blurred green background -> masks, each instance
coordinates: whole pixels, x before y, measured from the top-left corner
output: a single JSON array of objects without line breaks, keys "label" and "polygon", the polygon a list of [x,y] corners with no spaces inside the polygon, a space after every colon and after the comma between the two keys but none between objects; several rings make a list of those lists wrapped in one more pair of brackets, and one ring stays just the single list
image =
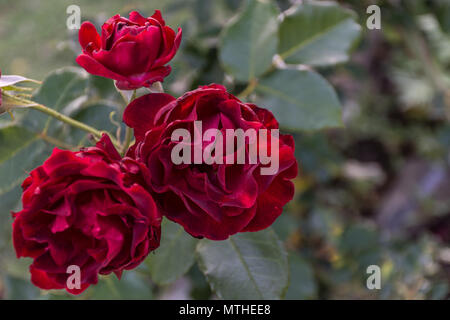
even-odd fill
[{"label": "blurred green background", "polygon": [[[450,0],[387,1],[338,1],[344,7],[354,10],[358,15],[357,20],[362,27],[362,35],[347,63],[322,67],[318,70],[335,88],[342,106],[343,128],[293,132],[301,173],[296,180],[296,196],[273,227],[290,252],[291,283],[286,295],[287,299],[446,299],[450,297],[450,102]],[[184,28],[182,46],[172,64],[173,71],[163,86],[176,96],[199,85],[214,82],[225,84],[235,94],[245,89],[245,84],[230,80],[219,60],[218,38],[223,27],[244,5],[245,0],[148,0],[144,1],[32,0],[1,0],[0,5],[0,68],[3,74],[17,74],[41,80],[52,70],[75,64],[75,58],[80,50],[77,40],[77,32],[66,29],[66,6],[76,4],[80,6],[83,20],[93,21],[98,27],[109,17],[117,13],[124,15],[135,9],[148,16],[156,9],[161,9],[168,26]],[[159,283],[150,277],[152,267],[144,263],[136,271],[126,272],[121,282],[109,276],[77,299],[96,298],[214,298],[203,275],[195,265],[185,275],[170,283]],[[62,292],[41,292],[30,284],[27,269],[30,260],[17,260],[12,249],[10,230],[11,219],[8,211],[0,212],[0,299],[53,299],[70,297]],[[382,272],[382,290],[367,290],[366,285],[366,267],[372,264],[380,265]],[[381,7],[382,30],[366,29],[366,8],[374,2]],[[20,193],[16,188],[4,192],[0,187],[0,206],[13,210]],[[290,8],[294,1],[273,1],[283,10]],[[278,107],[276,116],[284,118],[291,116]],[[104,80],[95,78],[101,89],[108,85]],[[3,114],[0,118],[0,126],[11,120]],[[181,259],[175,263],[190,265]],[[251,95],[248,100],[259,98]]]}]

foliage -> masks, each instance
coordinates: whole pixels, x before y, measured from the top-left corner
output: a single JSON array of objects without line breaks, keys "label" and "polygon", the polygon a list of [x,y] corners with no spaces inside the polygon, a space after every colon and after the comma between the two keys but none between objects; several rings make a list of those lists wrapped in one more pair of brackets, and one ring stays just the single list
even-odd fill
[{"label": "foliage", "polygon": [[[184,36],[181,51],[174,60],[173,73],[164,83],[165,89],[176,96],[201,84],[222,83],[241,98],[272,110],[285,131],[294,134],[301,173],[296,181],[296,196],[270,230],[235,235],[222,243],[195,239],[186,235],[178,225],[165,221],[161,247],[136,270],[125,272],[122,281],[107,277],[75,299],[166,298],[178,297],[251,299],[260,298],[312,299],[349,298],[443,299],[449,297],[450,185],[448,162],[450,142],[448,69],[450,65],[449,7],[446,1],[379,1],[382,9],[382,31],[373,31],[365,29],[366,9],[370,1],[307,1],[294,5],[286,0],[202,0],[134,1],[131,8],[125,1],[80,1],[84,19],[103,8],[106,16],[138,9],[149,16],[156,7],[167,12],[169,25],[182,25]],[[75,35],[63,26],[67,1],[59,1],[57,5],[42,4],[38,12],[30,13],[29,0],[8,1],[0,3],[0,31],[14,29],[15,21],[20,20],[21,26],[13,38],[7,35],[0,45],[0,60],[13,63],[1,66],[3,75],[17,73],[39,78],[45,70],[58,69],[46,76],[33,98],[37,101],[112,134],[123,126],[117,123],[122,103],[111,81],[90,75],[75,67],[61,67],[73,60],[79,51]],[[16,260],[11,245],[11,212],[19,209],[20,185],[28,172],[43,161],[55,146],[73,148],[92,142],[86,134],[31,110],[16,110],[14,122],[5,113],[0,119],[0,297],[12,299],[74,299],[62,292],[40,292],[29,283],[27,268],[29,261]],[[366,289],[366,267],[372,264],[380,265],[382,272],[382,290]],[[24,33],[37,25],[33,38],[44,43],[48,57],[28,51],[30,43]]]}]

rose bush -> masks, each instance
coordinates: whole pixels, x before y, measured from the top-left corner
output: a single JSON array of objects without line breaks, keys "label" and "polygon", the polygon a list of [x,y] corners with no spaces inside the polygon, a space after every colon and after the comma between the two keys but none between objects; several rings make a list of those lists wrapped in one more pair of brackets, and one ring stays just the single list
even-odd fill
[{"label": "rose bush", "polygon": [[[252,164],[174,164],[171,157],[172,148],[178,143],[171,140],[172,133],[175,129],[184,128],[193,131],[195,121],[202,121],[204,131],[214,127],[222,131],[229,129],[266,129],[271,130],[279,128],[278,123],[270,111],[249,103],[244,103],[226,91],[225,87],[218,85],[209,85],[187,93],[176,100],[168,94],[150,94],[134,100],[126,109],[124,115],[124,122],[135,130],[136,143],[127,154],[148,166],[151,175],[148,179],[156,200],[164,215],[183,226],[187,232],[196,237],[204,237],[215,240],[222,240],[238,232],[262,230],[270,226],[281,213],[284,205],[294,197],[294,185],[290,180],[297,176],[297,164],[294,154],[294,142],[291,135],[280,135],[279,140],[279,168],[275,175],[261,175],[259,169],[263,166],[260,162]],[[258,141],[258,148],[267,148],[267,146]],[[202,143],[202,151],[210,144]],[[244,148],[249,148],[247,140]],[[237,146],[234,152],[238,152]]]},{"label": "rose bush", "polygon": [[127,90],[150,86],[157,81],[162,81],[170,74],[171,66],[165,66],[175,55],[180,45],[182,32],[179,27],[177,34],[167,26],[158,9],[151,17],[145,18],[135,11],[130,13],[129,19],[116,15],[103,24],[101,36],[97,33],[95,26],[89,22],[84,22],[79,32],[79,41],[83,52],[76,60],[78,64],[92,74],[109,78],[116,80],[116,84],[120,89]]},{"label": "rose bush", "polygon": [[[288,261],[283,246],[271,230],[255,233],[271,226],[281,214],[285,205],[294,197],[293,179],[299,174],[292,135],[279,135],[279,124],[271,112],[252,103],[243,102],[218,84],[200,87],[177,98],[163,92],[162,85],[151,85],[162,80],[172,71],[168,64],[179,49],[182,33],[180,28],[177,33],[167,26],[158,10],[147,19],[134,10],[127,19],[117,14],[103,24],[100,36],[92,23],[84,22],[79,32],[82,53],[76,60],[87,72],[115,80],[115,84],[100,82],[74,67],[51,73],[43,82],[10,75],[3,105],[11,105],[10,114],[18,107],[33,109],[52,117],[48,119],[28,115],[17,117],[21,125],[28,125],[24,130],[10,126],[13,133],[21,133],[18,140],[6,141],[5,150],[20,150],[39,139],[58,147],[42,165],[32,171],[23,183],[22,210],[13,214],[13,241],[17,256],[33,258],[30,268],[32,283],[43,289],[65,289],[72,294],[79,294],[92,284],[96,284],[99,276],[115,273],[119,278],[123,271],[136,268],[150,252],[158,248],[163,234],[161,247],[146,265],[155,284],[164,285],[184,275],[196,260],[213,288],[216,282],[233,284],[235,280],[229,278],[245,259],[250,259],[244,281],[262,276],[261,287],[268,287],[266,280],[276,278],[276,284],[270,283],[270,290],[256,289],[250,296],[264,298],[273,297],[280,298],[288,285]],[[249,78],[249,83],[239,96],[246,97],[265,86],[263,79]],[[276,12],[269,3],[255,1],[256,5],[275,22]],[[239,45],[240,59],[259,50],[246,48],[255,45],[247,41]],[[80,267],[81,286],[73,288],[71,268]],[[225,249],[233,242],[253,242],[255,247],[244,254],[240,245]],[[176,140],[173,135],[179,129],[193,136],[195,141]],[[89,140],[100,141],[94,146],[73,153],[77,145],[84,145]],[[41,86],[37,91],[33,87],[11,86],[21,81],[30,81]],[[237,298],[240,290],[224,294],[218,286],[217,296]],[[248,232],[218,244],[222,249],[215,250],[215,240],[225,240],[239,232]],[[114,117],[119,111],[127,127],[122,126]],[[161,233],[161,220],[163,216],[176,223],[167,222]],[[216,256],[227,259],[228,264],[217,266],[220,261]],[[173,157],[176,150],[184,161],[180,162]],[[126,101],[119,103],[109,103],[121,96]],[[139,88],[153,86],[147,95]],[[183,260],[183,264],[173,264],[174,258]],[[244,84],[237,78],[234,89]],[[296,70],[278,70],[289,75]],[[208,139],[202,133],[217,133]],[[255,57],[248,57],[243,62],[254,61]],[[257,268],[260,275],[249,274]],[[24,170],[34,169],[35,162]],[[104,93],[109,99],[98,99]],[[49,156],[44,150],[41,159]],[[200,142],[195,137],[200,130]],[[220,274],[222,268],[228,269],[226,273]]]},{"label": "rose bush", "polygon": [[[23,184],[23,210],[14,214],[13,233],[13,242],[18,257],[30,257],[34,259],[30,269],[32,283],[43,289],[60,289],[65,288],[70,292],[77,294],[83,291],[91,284],[97,283],[99,274],[105,275],[114,272],[119,278],[123,270],[133,269],[153,250],[159,246],[161,218],[149,193],[141,185],[142,181],[140,165],[133,160],[126,158],[122,159],[113,146],[106,134],[97,145],[77,152],[65,151],[56,149],[43,165],[33,170]],[[66,288],[67,268],[71,265],[78,265],[81,270],[81,289],[71,289]]]}]

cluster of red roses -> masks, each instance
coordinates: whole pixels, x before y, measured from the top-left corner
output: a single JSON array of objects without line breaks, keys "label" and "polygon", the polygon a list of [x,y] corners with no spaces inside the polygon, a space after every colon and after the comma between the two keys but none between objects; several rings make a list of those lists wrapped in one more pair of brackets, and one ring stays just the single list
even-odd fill
[{"label": "cluster of red roses", "polygon": [[[291,135],[280,135],[279,140],[279,171],[274,175],[265,176],[260,174],[261,164],[174,164],[171,160],[171,151],[176,143],[171,140],[171,134],[177,127],[192,130],[194,121],[202,121],[205,128],[230,129],[278,129],[278,123],[270,112],[253,104],[243,103],[219,85],[209,85],[187,93],[177,99],[165,93],[151,93],[134,100],[125,110],[123,121],[134,130],[135,143],[122,158],[106,134],[95,146],[75,152],[56,149],[43,165],[33,170],[23,184],[23,210],[14,214],[13,233],[14,244],[18,257],[30,257],[34,259],[30,269],[33,283],[43,289],[65,289],[76,295],[98,281],[98,274],[115,273],[119,278],[122,271],[134,268],[153,250],[159,246],[162,216],[180,224],[194,237],[222,240],[238,232],[261,230],[270,226],[281,213],[284,205],[293,198],[294,190],[291,180],[297,176],[297,165],[294,155],[294,141]],[[156,81],[162,81],[170,72],[170,66],[164,66],[175,55],[181,40],[181,28],[176,35],[166,24],[158,11],[147,19],[133,11],[128,19],[117,15],[104,23],[100,37],[92,23],[84,22],[79,33],[79,39],[83,52],[76,61],[90,73],[114,79],[118,88],[127,90],[150,86]],[[67,270],[68,265],[79,265],[82,277],[80,289],[66,289]]]}]

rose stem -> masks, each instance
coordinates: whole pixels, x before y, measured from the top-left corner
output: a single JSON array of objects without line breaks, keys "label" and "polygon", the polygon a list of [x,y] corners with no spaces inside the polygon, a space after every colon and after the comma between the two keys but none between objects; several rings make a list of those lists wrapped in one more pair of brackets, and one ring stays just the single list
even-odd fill
[{"label": "rose stem", "polygon": [[236,96],[240,99],[244,99],[245,98],[253,92],[257,85],[257,80],[255,79],[251,79],[247,87],[240,93]]},{"label": "rose stem", "polygon": [[[44,105],[26,99],[22,99],[16,96],[12,96],[13,99],[26,105],[31,105],[29,107],[46,114],[58,120],[66,123],[72,126],[92,134],[97,138],[101,139],[103,132],[98,130],[84,123],[80,122],[61,113]],[[116,147],[120,146],[118,142],[112,137],[110,137],[112,142]]]},{"label": "rose stem", "polygon": [[[127,151],[132,139],[132,130],[130,127],[126,126],[125,138],[123,143],[122,146],[121,151],[122,155],[125,155],[126,151]],[[130,103],[135,99],[137,94],[136,90],[135,89],[130,99],[130,101],[126,101],[125,96],[122,95],[124,98],[126,105],[123,109],[122,116],[123,119],[123,113],[128,105]]]}]

